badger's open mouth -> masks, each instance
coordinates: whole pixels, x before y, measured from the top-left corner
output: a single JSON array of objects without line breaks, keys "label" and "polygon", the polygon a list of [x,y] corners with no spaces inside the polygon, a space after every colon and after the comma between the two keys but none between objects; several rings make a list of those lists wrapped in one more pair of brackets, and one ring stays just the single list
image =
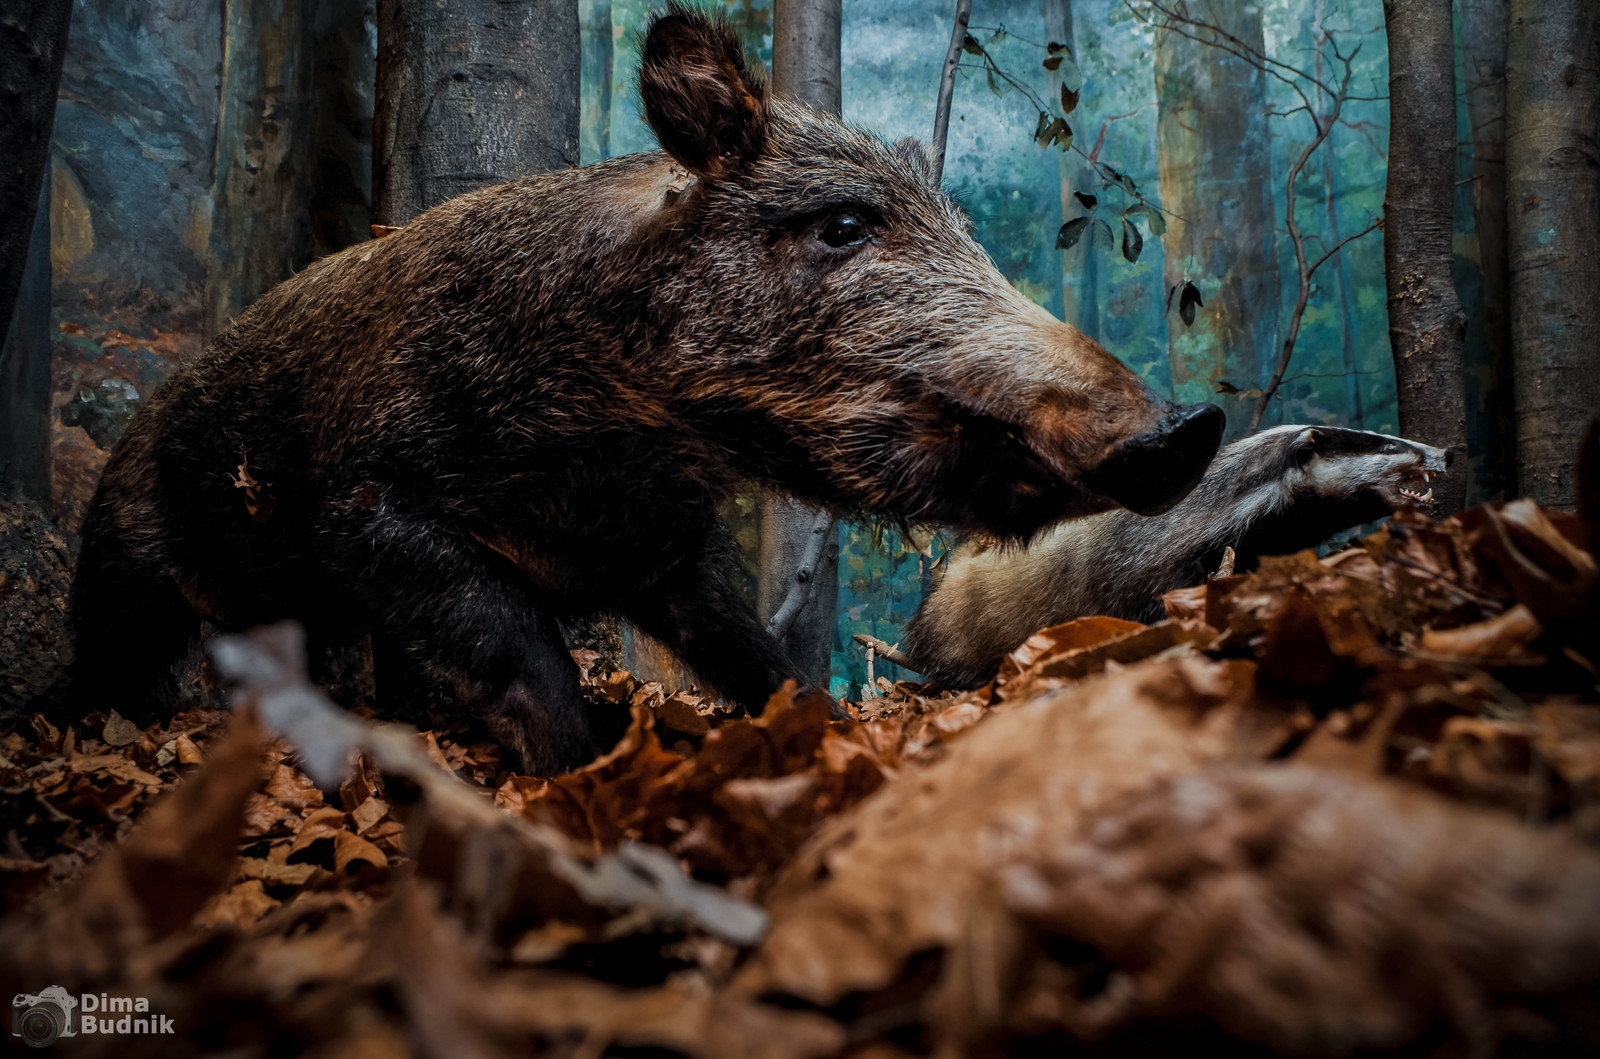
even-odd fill
[{"label": "badger's open mouth", "polygon": [[1430,504],[1434,502],[1433,491],[1430,484],[1434,476],[1442,472],[1428,470],[1424,469],[1408,476],[1399,487],[1400,496],[1420,504]]}]

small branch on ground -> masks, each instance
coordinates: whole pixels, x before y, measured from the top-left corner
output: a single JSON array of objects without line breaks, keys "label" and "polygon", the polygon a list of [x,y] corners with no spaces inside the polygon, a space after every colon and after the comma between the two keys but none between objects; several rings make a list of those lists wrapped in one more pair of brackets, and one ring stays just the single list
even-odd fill
[{"label": "small branch on ground", "polygon": [[877,657],[898,666],[920,672],[916,662],[893,646],[879,639],[866,634],[857,633],[853,637],[854,641]]}]

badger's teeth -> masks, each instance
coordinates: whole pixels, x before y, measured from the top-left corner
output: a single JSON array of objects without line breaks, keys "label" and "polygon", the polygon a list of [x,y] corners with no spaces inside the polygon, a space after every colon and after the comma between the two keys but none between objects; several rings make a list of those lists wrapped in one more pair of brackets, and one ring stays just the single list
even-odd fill
[{"label": "badger's teeth", "polygon": [[1430,487],[1419,499],[1425,502],[1433,502],[1433,491]]}]

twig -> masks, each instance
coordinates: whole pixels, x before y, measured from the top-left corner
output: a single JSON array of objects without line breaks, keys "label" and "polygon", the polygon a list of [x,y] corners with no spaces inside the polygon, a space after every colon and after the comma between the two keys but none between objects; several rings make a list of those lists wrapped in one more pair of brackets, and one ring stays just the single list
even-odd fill
[{"label": "twig", "polygon": [[946,151],[950,112],[957,68],[967,32],[971,9],[971,0],[958,0],[951,39],[942,69],[935,119],[932,165],[935,184],[941,180]]},{"label": "twig", "polygon": [[[1304,112],[1311,121],[1316,133],[1295,158],[1285,178],[1285,220],[1287,236],[1294,251],[1298,291],[1270,382],[1263,388],[1248,429],[1255,432],[1282,385],[1307,311],[1315,273],[1348,243],[1382,227],[1381,217],[1374,218],[1364,229],[1339,240],[1313,261],[1308,259],[1306,245],[1309,237],[1301,231],[1296,210],[1298,180],[1313,155],[1325,144],[1333,129],[1341,123],[1344,105],[1357,99],[1350,90],[1359,45],[1345,55],[1332,35],[1318,23],[1317,75],[1271,57],[1212,23],[1191,16],[1183,5],[1146,0],[1138,7],[1133,0],[1123,0],[1128,10],[1146,25],[1223,51],[1287,85],[1300,100],[1300,106],[1270,113],[1285,119]],[[1320,74],[1327,51],[1342,69],[1342,77],[1325,79]],[[1329,100],[1330,108],[1324,115],[1313,101]]]},{"label": "twig", "polygon": [[786,635],[800,612],[811,599],[814,588],[815,572],[824,552],[830,531],[835,524],[832,515],[826,512],[818,512],[809,531],[808,542],[783,603],[770,619],[767,630],[772,636],[781,639]]},{"label": "twig", "polygon": [[868,634],[853,634],[853,640],[879,658],[898,666],[920,672],[918,665],[913,659],[899,651],[896,647]]}]

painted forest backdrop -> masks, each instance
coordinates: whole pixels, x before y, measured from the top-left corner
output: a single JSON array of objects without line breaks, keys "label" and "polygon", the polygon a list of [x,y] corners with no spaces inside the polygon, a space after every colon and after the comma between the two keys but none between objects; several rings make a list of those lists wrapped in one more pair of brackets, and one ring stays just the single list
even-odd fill
[{"label": "painted forest backdrop", "polygon": [[[1288,172],[1315,132],[1291,81],[1223,49],[1153,27],[1123,0],[977,0],[951,116],[945,180],[969,210],[981,241],[1017,288],[1110,348],[1159,390],[1182,400],[1215,399],[1228,410],[1233,437],[1245,429],[1270,378],[1300,285],[1286,217],[1291,204],[1312,259],[1350,238],[1314,275],[1292,362],[1262,419],[1397,430],[1381,231],[1368,231],[1383,209],[1388,138],[1387,61],[1381,0],[1269,0],[1214,5],[1232,37],[1313,77],[1345,84],[1342,111],[1289,190]],[[10,345],[49,343],[48,495],[57,518],[76,528],[105,458],[145,396],[264,288],[313,258],[369,237],[376,11],[362,0],[77,0],[57,103],[49,174]],[[1475,216],[1503,158],[1481,97],[1500,91],[1492,35],[1477,20],[1505,6],[1460,0],[1457,19],[1459,92],[1455,278],[1467,319],[1468,435],[1492,435],[1496,326],[1504,327],[1503,277],[1485,287]],[[946,5],[909,0],[847,0],[843,14],[843,115],[888,139],[929,136],[951,17]],[[944,541],[909,541],[897,528],[841,526],[833,691],[865,679],[851,633],[867,632],[892,643],[913,611]],[[650,8],[643,0],[580,0],[581,126],[571,165],[654,147],[634,89],[637,37]],[[772,0],[739,0],[721,5],[755,54],[771,62]],[[1041,99],[1060,112],[1064,88],[1077,94],[1071,152],[1036,143]],[[1507,470],[1475,455],[1467,464],[1472,502],[1504,492]],[[754,552],[756,503],[732,513],[743,545]],[[1188,283],[1203,301],[1188,324],[1172,291]],[[1057,249],[1063,224],[1088,216],[1073,247]],[[1135,261],[1121,218],[1128,208],[1141,244]]]}]

